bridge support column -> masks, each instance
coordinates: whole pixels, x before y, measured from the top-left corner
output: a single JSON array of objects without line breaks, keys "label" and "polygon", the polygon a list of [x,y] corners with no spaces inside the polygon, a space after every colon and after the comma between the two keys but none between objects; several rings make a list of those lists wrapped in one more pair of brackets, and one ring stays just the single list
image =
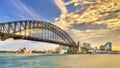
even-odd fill
[{"label": "bridge support column", "polygon": [[76,54],[80,53],[81,49],[81,46],[79,40],[77,43],[77,47],[72,48],[72,53]]},{"label": "bridge support column", "polygon": [[2,40],[2,36],[0,36],[0,40]]},{"label": "bridge support column", "polygon": [[3,41],[7,39],[9,37],[5,35],[0,35],[0,40]]},{"label": "bridge support column", "polygon": [[74,47],[76,48],[72,48],[72,53],[74,54],[78,54],[79,52],[79,47]]},{"label": "bridge support column", "polygon": [[3,35],[0,35],[0,40],[3,41],[4,40]]}]

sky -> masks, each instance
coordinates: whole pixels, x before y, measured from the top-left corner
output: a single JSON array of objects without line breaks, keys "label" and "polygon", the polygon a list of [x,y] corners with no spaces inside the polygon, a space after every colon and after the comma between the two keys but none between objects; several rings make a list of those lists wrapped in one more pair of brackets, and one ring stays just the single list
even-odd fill
[{"label": "sky", "polygon": [[[79,41],[80,41],[82,45],[83,42],[86,42],[90,43],[93,47],[96,46],[104,45],[107,42],[112,42],[113,50],[120,50],[120,0],[0,0],[0,21],[1,23],[4,22],[18,20],[38,20],[43,21],[50,22],[58,26],[70,34],[70,35],[76,42]],[[0,47],[2,48],[6,48],[17,44],[12,43],[10,46],[1,41],[0,43]],[[42,48],[38,46],[41,43],[33,44],[40,48]],[[22,44],[25,40],[21,40],[20,44],[21,43]],[[48,49],[49,48],[49,44],[44,43],[46,44],[44,45],[48,45]],[[9,39],[8,43],[10,40],[14,41],[16,40]],[[31,46],[31,48],[34,48],[34,46]],[[29,43],[31,42],[30,40]],[[20,46],[22,45],[17,45]],[[11,48],[14,49],[16,48]]]}]

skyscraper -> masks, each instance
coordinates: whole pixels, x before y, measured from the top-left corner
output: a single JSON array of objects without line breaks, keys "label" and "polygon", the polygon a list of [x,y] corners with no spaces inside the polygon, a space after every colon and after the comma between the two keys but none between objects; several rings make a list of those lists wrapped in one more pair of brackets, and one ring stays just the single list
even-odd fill
[{"label": "skyscraper", "polygon": [[100,50],[105,51],[103,50],[107,51],[111,51],[112,49],[112,43],[110,42],[106,42],[106,44],[105,45],[101,45],[100,48]]},{"label": "skyscraper", "polygon": [[105,46],[105,50],[112,50],[112,43],[110,42],[106,42]]}]

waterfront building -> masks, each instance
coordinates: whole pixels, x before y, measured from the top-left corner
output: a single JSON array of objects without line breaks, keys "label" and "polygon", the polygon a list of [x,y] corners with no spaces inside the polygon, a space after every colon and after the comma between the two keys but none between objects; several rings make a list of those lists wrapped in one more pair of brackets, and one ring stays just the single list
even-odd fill
[{"label": "waterfront building", "polygon": [[101,45],[99,49],[99,50],[104,51],[105,50],[105,46],[103,45]]},{"label": "waterfront building", "polygon": [[25,54],[31,54],[33,52],[28,50],[25,48],[26,47],[22,48],[19,48],[16,52],[16,53]]},{"label": "waterfront building", "polygon": [[65,50],[67,48],[65,46],[61,45],[59,45],[60,50]]},{"label": "waterfront building", "polygon": [[60,50],[59,54],[63,54],[67,53],[67,50]]},{"label": "waterfront building", "polygon": [[83,47],[87,49],[90,49],[91,47],[92,46],[88,43],[84,42],[82,46]]},{"label": "waterfront building", "polygon": [[94,48],[94,52],[98,52],[98,47],[96,45]]},{"label": "waterfront building", "polygon": [[106,44],[105,45],[101,45],[99,49],[102,51],[111,51],[112,50],[112,46],[111,42],[106,42]]},{"label": "waterfront building", "polygon": [[48,52],[46,53],[53,53],[53,50],[51,49],[46,51]]},{"label": "waterfront building", "polygon": [[88,43],[84,42],[82,45],[81,49],[81,53],[94,53],[98,51],[98,48],[96,47],[92,48],[94,47],[91,47],[90,43]]},{"label": "waterfront building", "polygon": [[56,47],[54,50],[55,53],[59,53],[60,51],[60,47]]},{"label": "waterfront building", "polygon": [[82,47],[81,48],[81,52],[79,53],[86,54],[87,54],[89,49]]},{"label": "waterfront building", "polygon": [[79,53],[84,53],[84,54],[88,53],[91,48],[91,45],[88,43],[84,42],[82,45],[81,47],[81,45],[79,41],[78,40],[77,45],[80,47],[77,49]]},{"label": "waterfront building", "polygon": [[112,46],[111,42],[107,42],[105,45],[105,50],[110,51],[112,50]]}]

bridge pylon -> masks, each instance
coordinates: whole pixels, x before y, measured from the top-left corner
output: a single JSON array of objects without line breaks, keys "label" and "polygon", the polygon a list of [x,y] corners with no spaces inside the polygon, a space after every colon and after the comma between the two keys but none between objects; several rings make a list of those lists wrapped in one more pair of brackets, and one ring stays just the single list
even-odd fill
[{"label": "bridge pylon", "polygon": [[3,41],[9,38],[8,37],[7,35],[6,35],[0,35],[0,40]]},{"label": "bridge pylon", "polygon": [[73,48],[72,49],[72,53],[74,54],[78,54],[79,52],[79,47],[75,47]]},{"label": "bridge pylon", "polygon": [[73,47],[72,49],[72,53],[76,54],[80,53],[81,47],[79,40],[77,43],[77,47]]}]

